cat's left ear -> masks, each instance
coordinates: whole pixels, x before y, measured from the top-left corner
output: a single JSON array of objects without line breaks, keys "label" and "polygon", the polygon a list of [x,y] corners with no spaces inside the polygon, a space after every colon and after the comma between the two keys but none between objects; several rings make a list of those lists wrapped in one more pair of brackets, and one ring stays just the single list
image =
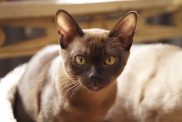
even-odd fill
[{"label": "cat's left ear", "polygon": [[63,10],[59,10],[56,15],[56,22],[58,26],[58,32],[60,35],[61,36],[60,41],[61,46],[63,49],[68,47],[68,45],[72,42],[74,38],[78,36],[82,36],[83,35],[83,31],[82,30],[76,22],[69,13]]},{"label": "cat's left ear", "polygon": [[114,27],[111,31],[109,35],[110,37],[117,38],[119,39],[123,46],[127,51],[129,51],[133,41],[133,38],[137,23],[138,16],[137,12],[133,11],[129,11],[131,12],[126,13]]}]

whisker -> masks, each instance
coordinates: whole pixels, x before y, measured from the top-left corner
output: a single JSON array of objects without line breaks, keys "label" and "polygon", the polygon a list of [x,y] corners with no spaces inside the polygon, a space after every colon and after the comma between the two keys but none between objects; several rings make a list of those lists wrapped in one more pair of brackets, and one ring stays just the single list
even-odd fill
[{"label": "whisker", "polygon": [[64,89],[70,86],[76,84],[74,83],[69,82],[67,83],[66,83],[62,85],[61,86],[62,89]]},{"label": "whisker", "polygon": [[111,41],[114,41],[120,37],[123,36],[127,35],[127,33],[123,33],[119,35],[112,39]]},{"label": "whisker", "polygon": [[112,43],[112,46],[121,46],[121,43]]},{"label": "whisker", "polygon": [[66,96],[68,94],[69,96],[70,91],[74,89],[77,85],[76,83],[74,84],[72,84],[74,85],[67,89],[67,91],[65,93]]},{"label": "whisker", "polygon": [[78,84],[74,89],[74,90],[71,95],[71,99],[75,100],[74,99],[75,97],[77,92],[78,92],[81,87],[80,88],[80,84]]}]

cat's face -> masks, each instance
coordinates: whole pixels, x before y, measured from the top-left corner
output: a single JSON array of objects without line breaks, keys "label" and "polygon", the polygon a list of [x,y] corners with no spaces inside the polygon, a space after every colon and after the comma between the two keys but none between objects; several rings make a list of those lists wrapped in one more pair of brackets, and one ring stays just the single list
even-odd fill
[{"label": "cat's face", "polygon": [[63,56],[65,61],[65,65],[68,73],[74,77],[79,80],[80,83],[91,90],[97,90],[101,89],[107,85],[111,82],[113,82],[122,71],[126,63],[128,56],[129,52],[124,49],[121,44],[119,40],[115,38],[109,37],[109,32],[104,30],[98,29],[90,29],[83,31],[84,33],[85,34],[81,37],[75,38],[73,42],[68,46],[67,50],[63,51]]},{"label": "cat's face", "polygon": [[[59,11],[57,14],[57,21],[59,28],[59,32],[61,36],[60,42],[62,49],[62,55],[64,60],[64,64],[67,72],[73,79],[84,87],[92,91],[96,91],[101,89],[105,87],[113,82],[115,82],[116,78],[120,75],[123,70],[128,58],[129,54],[129,50],[131,46],[133,40],[133,36],[136,25],[136,17],[135,13],[129,14],[116,25],[112,31],[108,31],[100,29],[92,29],[82,30],[76,23],[68,13],[64,11]],[[127,22],[126,19],[129,19],[131,17],[132,20]]]}]

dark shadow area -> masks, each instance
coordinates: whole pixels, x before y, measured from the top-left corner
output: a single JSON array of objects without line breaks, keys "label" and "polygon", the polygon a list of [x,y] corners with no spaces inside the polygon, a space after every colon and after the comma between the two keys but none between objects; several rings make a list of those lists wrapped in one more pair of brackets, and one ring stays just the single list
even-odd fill
[{"label": "dark shadow area", "polygon": [[[3,27],[3,29],[5,33],[6,37],[5,44],[2,46],[10,45],[18,42],[22,42],[22,41],[35,38],[43,36],[46,34],[44,30],[45,29],[37,28],[31,28],[15,27],[10,27],[7,26]],[[26,62],[30,59],[30,56],[26,56],[28,57],[11,58],[5,59],[0,59],[0,77],[2,77],[14,68],[19,65]]]}]

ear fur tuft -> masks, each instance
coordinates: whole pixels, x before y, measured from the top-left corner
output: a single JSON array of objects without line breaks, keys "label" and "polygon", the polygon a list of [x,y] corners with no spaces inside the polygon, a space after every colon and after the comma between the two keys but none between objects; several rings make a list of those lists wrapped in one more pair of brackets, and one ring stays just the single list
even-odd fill
[{"label": "ear fur tuft", "polygon": [[129,11],[131,12],[127,12],[119,21],[114,27],[111,31],[110,33],[110,37],[118,37],[120,39],[123,46],[126,50],[129,50],[132,44],[133,40],[134,33],[136,29],[137,22],[138,16],[137,12],[133,11]]},{"label": "ear fur tuft", "polygon": [[63,10],[58,10],[58,12],[56,14],[56,22],[58,26],[58,32],[61,36],[60,43],[62,48],[66,48],[73,39],[77,36],[81,36],[83,35],[83,31],[82,30],[76,22],[69,13]]}]

